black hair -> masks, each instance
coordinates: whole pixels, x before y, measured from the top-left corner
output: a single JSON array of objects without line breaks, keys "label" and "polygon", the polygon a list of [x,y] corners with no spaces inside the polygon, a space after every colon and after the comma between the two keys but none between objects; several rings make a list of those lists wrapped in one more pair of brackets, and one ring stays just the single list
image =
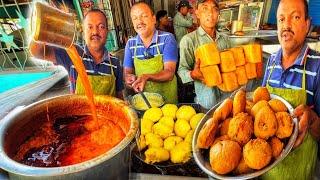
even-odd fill
[{"label": "black hair", "polygon": [[[304,6],[305,15],[305,19],[309,19],[309,13],[308,4],[307,0],[303,0]],[[280,0],[279,5],[281,2],[281,0]],[[279,6],[278,5],[278,7],[279,7]]]},{"label": "black hair", "polygon": [[167,11],[165,10],[159,10],[156,14],[156,19],[158,22],[161,18],[166,16],[167,15]]},{"label": "black hair", "polygon": [[145,4],[151,11],[152,15],[154,15],[154,11],[152,7],[147,3],[142,1],[138,1],[140,2],[136,2],[132,5],[131,9],[135,6],[141,4]]},{"label": "black hair", "polygon": [[83,20],[84,22],[86,18],[89,13],[97,12],[102,14],[104,16],[106,24],[106,27],[108,25],[107,22],[107,18],[105,14],[102,10],[94,8],[95,9],[91,9],[88,11],[87,12],[84,17]]}]

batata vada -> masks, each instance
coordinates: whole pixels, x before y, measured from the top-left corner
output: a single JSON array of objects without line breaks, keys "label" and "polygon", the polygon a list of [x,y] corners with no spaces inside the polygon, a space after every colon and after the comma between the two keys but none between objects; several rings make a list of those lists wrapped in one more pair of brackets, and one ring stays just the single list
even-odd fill
[{"label": "batata vada", "polygon": [[267,138],[271,137],[276,134],[277,128],[278,130],[278,125],[276,117],[273,111],[268,107],[263,107],[257,114],[254,121],[254,133],[256,137],[264,139],[269,139]]},{"label": "batata vada", "polygon": [[229,126],[230,120],[233,118],[228,118],[222,122],[221,125],[220,130],[220,134],[221,136],[229,134],[228,133]]},{"label": "batata vada", "polygon": [[235,169],[238,165],[240,161],[241,157],[241,148],[239,144],[237,142],[229,140],[225,140],[217,143],[210,148],[209,156],[211,168],[219,174],[226,174],[230,172]]},{"label": "batata vada", "polygon": [[293,129],[294,124],[293,123],[292,119],[289,113],[287,112],[278,112],[277,114],[276,112],[276,117],[278,125],[278,128],[276,132],[276,136],[281,139],[286,138],[291,136]]},{"label": "batata vada", "polygon": [[268,165],[271,160],[272,156],[272,151],[271,147],[265,140],[258,138],[257,139],[253,139],[251,140],[244,146],[243,151],[243,157],[245,162],[250,168],[258,170],[263,168]]},{"label": "batata vada", "polygon": [[239,144],[243,146],[244,145],[250,140],[253,133],[253,117],[246,113],[239,113],[230,120],[228,132],[228,136],[233,140],[238,142]]},{"label": "batata vada", "polygon": [[228,98],[226,99],[222,102],[222,103],[215,111],[213,115],[214,120],[215,119],[218,119],[220,122],[224,120],[231,114],[233,106],[233,102],[232,99]]},{"label": "batata vada", "polygon": [[264,100],[269,101],[270,99],[270,95],[266,87],[259,87],[254,91],[253,96],[253,102],[256,103],[261,100]]},{"label": "batata vada", "polygon": [[277,137],[272,137],[270,143],[272,150],[272,154],[274,158],[277,158],[281,153],[283,149],[284,145]]},{"label": "batata vada", "polygon": [[286,112],[287,110],[287,108],[283,102],[277,99],[270,99],[268,103],[271,108],[274,112]]},{"label": "batata vada", "polygon": [[240,174],[244,174],[249,173],[253,171],[254,170],[250,168],[245,162],[243,156],[242,157],[239,164],[235,170],[234,173],[240,175]]},{"label": "batata vada", "polygon": [[246,103],[246,92],[242,90],[239,90],[235,95],[234,99],[233,100],[233,116],[237,115],[237,114],[245,111]]},{"label": "batata vada", "polygon": [[200,148],[207,149],[213,144],[215,137],[216,134],[218,130],[219,124],[218,119],[211,118],[207,120],[207,121],[202,128],[199,133],[197,141],[197,147]]},{"label": "batata vada", "polygon": [[252,107],[250,112],[252,113],[250,113],[254,118],[260,110],[264,107],[267,106],[269,107],[268,102],[264,100],[262,100],[253,105],[253,107]]}]

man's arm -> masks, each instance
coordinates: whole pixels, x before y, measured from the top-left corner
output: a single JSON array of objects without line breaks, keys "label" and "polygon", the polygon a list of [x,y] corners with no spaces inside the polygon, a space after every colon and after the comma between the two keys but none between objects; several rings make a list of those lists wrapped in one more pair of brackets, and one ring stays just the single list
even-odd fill
[{"label": "man's arm", "polygon": [[56,64],[56,59],[54,51],[54,48],[50,46],[46,45],[42,43],[34,42],[36,41],[31,41],[29,45],[29,50],[31,55],[36,58],[45,60],[50,61]]},{"label": "man's arm", "polygon": [[132,85],[135,91],[139,92],[143,91],[145,84],[148,81],[162,82],[171,81],[173,78],[175,73],[176,63],[177,62],[168,62],[164,63],[164,69],[158,73],[154,74],[144,74],[141,76],[137,78],[137,80],[132,83]]},{"label": "man's arm", "polygon": [[188,28],[193,26],[193,20],[192,16],[188,13],[185,17],[181,15],[178,15],[175,20],[174,24],[175,26],[186,27]]}]

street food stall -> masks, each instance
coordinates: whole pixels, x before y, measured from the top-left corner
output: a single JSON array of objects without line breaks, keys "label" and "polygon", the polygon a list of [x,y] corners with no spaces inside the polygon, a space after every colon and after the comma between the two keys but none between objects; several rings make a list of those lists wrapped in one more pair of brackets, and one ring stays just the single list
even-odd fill
[{"label": "street food stall", "polygon": [[[295,143],[299,136],[299,118],[294,114],[295,108],[293,104],[280,95],[261,85],[268,66],[267,61],[271,55],[278,51],[280,47],[276,28],[272,30],[272,20],[276,6],[274,1],[219,1],[220,17],[217,30],[224,36],[229,37],[232,47],[220,51],[215,43],[209,43],[199,46],[194,52],[195,58],[200,61],[199,68],[203,76],[203,83],[208,87],[214,87],[229,95],[209,109],[204,108],[199,103],[180,101],[176,104],[167,103],[163,95],[153,92],[129,92],[127,88],[124,100],[109,96],[94,94],[90,85],[89,78],[75,45],[83,43],[81,23],[87,10],[96,7],[103,10],[108,20],[109,35],[105,47],[116,55],[123,48],[128,36],[133,35],[133,28],[124,22],[128,21],[129,9],[135,1],[128,1],[122,5],[112,0],[74,1],[66,3],[62,0],[55,1],[30,3],[32,8],[30,15],[31,41],[61,48],[67,52],[84,86],[84,95],[63,94],[28,104],[22,104],[18,107],[9,111],[0,121],[0,179],[164,179],[253,179],[263,177],[275,167],[283,162],[294,149]],[[317,27],[315,23],[307,41],[313,49],[319,48]],[[168,1],[163,0],[160,2],[147,1],[156,8],[172,10]],[[314,178],[320,178],[320,172],[315,173]],[[5,31],[0,40],[4,42]],[[190,0],[190,4],[195,5],[196,1]],[[318,163],[316,170],[320,169]]]}]

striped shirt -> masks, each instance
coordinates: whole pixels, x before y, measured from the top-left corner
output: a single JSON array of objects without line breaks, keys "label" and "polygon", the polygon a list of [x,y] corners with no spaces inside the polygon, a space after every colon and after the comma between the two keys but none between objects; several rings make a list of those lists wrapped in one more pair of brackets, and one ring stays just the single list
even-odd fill
[{"label": "striped shirt", "polygon": [[155,29],[152,41],[149,47],[145,47],[139,35],[129,39],[127,43],[125,48],[124,63],[124,67],[127,68],[134,68],[134,63],[133,65],[135,47],[137,48],[136,51],[136,57],[140,59],[147,59],[146,54],[154,56],[158,55],[157,48],[158,45],[160,52],[163,56],[163,61],[165,62],[174,61],[172,62],[177,62],[178,51],[177,48],[177,43],[172,33],[156,30]]},{"label": "striped shirt", "polygon": [[269,78],[269,74],[274,64],[274,68],[268,83],[270,86],[279,88],[302,89],[302,81],[304,65],[304,57],[307,56],[306,69],[306,80],[307,102],[307,106],[313,106],[317,114],[320,115],[320,54],[317,52],[311,49],[305,44],[303,48],[298,56],[295,61],[294,64],[285,70],[282,67],[282,49],[271,55],[268,61],[262,86],[266,86],[266,82]]},{"label": "striped shirt", "polygon": [[[113,71],[116,78],[116,92],[122,91],[124,89],[123,80],[123,75],[122,68],[120,64],[120,62],[116,57],[112,56],[108,53],[106,49],[103,57],[103,61],[98,64],[95,63],[86,45],[84,49],[80,48],[82,47],[76,46],[77,49],[79,54],[82,59],[88,75],[98,75],[102,76],[111,74],[111,68],[113,68]],[[69,79],[71,83],[70,90],[71,94],[75,92],[77,76],[78,75],[72,62],[70,58],[65,50],[60,48],[54,48],[55,55],[57,64],[62,65],[65,67],[68,72],[69,76]],[[111,65],[110,63],[111,60]]]}]

